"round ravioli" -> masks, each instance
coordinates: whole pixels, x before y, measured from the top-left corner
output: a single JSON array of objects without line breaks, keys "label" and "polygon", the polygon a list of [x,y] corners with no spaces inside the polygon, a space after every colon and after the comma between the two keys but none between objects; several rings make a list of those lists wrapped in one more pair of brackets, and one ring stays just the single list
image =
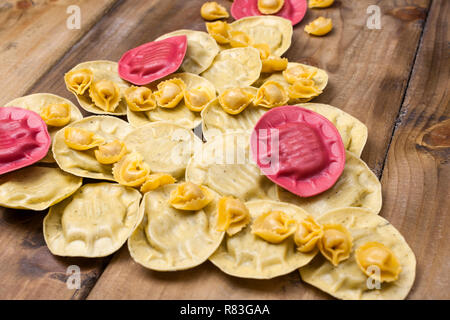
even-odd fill
[{"label": "round ravioli", "polygon": [[199,74],[207,69],[212,63],[215,57],[219,52],[219,48],[215,40],[206,32],[183,29],[165,34],[156,39],[156,41],[175,36],[184,35],[187,37],[187,51],[180,69],[186,72],[197,74]]},{"label": "round ravioli", "polygon": [[[75,95],[81,107],[87,111],[96,114],[119,115],[125,115],[127,110],[127,105],[122,92],[129,87],[129,83],[121,79],[118,73],[118,62],[99,60],[84,62],[79,64],[70,70],[65,76],[66,87]],[[75,75],[75,71],[80,71],[84,73],[90,73],[92,78],[90,82],[86,84],[86,88],[82,94],[76,93],[71,86],[73,80],[69,79],[69,75],[74,75],[74,79],[79,76]],[[103,104],[107,103],[110,108],[108,108]],[[98,106],[102,103],[102,107]],[[94,103],[93,96],[95,100]]]},{"label": "round ravioli", "polygon": [[207,142],[200,148],[196,148],[193,156],[189,162],[186,171],[186,180],[198,184],[206,185],[223,196],[233,196],[241,199],[245,201],[256,199],[275,199],[275,185],[261,173],[259,169],[251,158],[249,145],[250,141],[250,135],[240,130],[239,132],[229,133],[222,136],[216,136]]},{"label": "round ravioli", "polygon": [[279,200],[300,206],[315,217],[319,217],[326,212],[336,208],[349,207],[362,207],[376,214],[381,210],[382,201],[381,184],[376,176],[362,160],[347,151],[344,171],[332,188],[322,193],[312,197],[304,198],[298,196],[280,187],[277,187],[277,193]]},{"label": "round ravioli", "polygon": [[202,73],[202,76],[211,81],[214,85],[219,93],[223,92],[225,89],[233,87],[244,87],[249,86],[259,78],[262,66],[259,51],[252,47],[240,47],[221,51],[216,57],[212,65],[207,70]]},{"label": "round ravioli", "polygon": [[[7,103],[4,107],[17,107],[33,111],[42,116],[44,110],[50,106],[55,105],[61,105],[67,108],[66,112],[68,112],[70,117],[67,123],[61,126],[47,125],[50,136],[53,141],[56,132],[69,123],[82,119],[83,117],[79,109],[69,100],[56,95],[51,94],[47,93],[38,93],[17,98]],[[51,150],[49,150],[48,154],[39,162],[50,163],[55,162],[53,158]]]},{"label": "round ravioli", "polygon": [[[340,299],[365,300],[384,299],[388,300],[405,299],[412,286],[415,278],[416,260],[414,254],[399,231],[385,219],[366,210],[359,208],[344,208],[328,212],[316,220],[321,224],[336,224],[343,225],[350,233],[353,239],[353,248],[349,258],[334,266],[320,254],[308,265],[300,269],[301,276],[304,281]],[[376,242],[387,248],[399,262],[401,270],[396,281],[379,283],[379,290],[375,286],[375,280],[367,276],[358,266],[355,255],[356,250],[366,244]],[[385,260],[386,256],[375,254],[371,259],[375,263],[380,258]]]},{"label": "round ravioli", "polygon": [[298,106],[311,110],[320,114],[328,119],[335,125],[340,134],[346,150],[359,157],[360,157],[367,140],[368,134],[368,129],[362,122],[349,114],[335,107],[326,104],[308,103],[298,104]]},{"label": "round ravioli", "polygon": [[127,242],[131,256],[136,262],[149,269],[161,271],[172,271],[193,268],[207,260],[220,244],[225,233],[216,231],[217,217],[217,203],[219,196],[211,190],[207,189],[214,196],[214,200],[201,210],[193,211],[177,210],[169,204],[170,194],[177,188],[177,184],[170,184],[150,192],[145,195],[140,208],[141,214],[144,216],[142,222]]},{"label": "round ravioli", "polygon": [[[128,108],[127,113],[127,117],[130,124],[135,127],[139,127],[151,122],[164,121],[169,121],[190,129],[196,127],[201,121],[200,112],[196,112],[192,111],[187,107],[185,99],[183,99],[173,108],[163,108],[159,107],[151,111],[137,112],[133,111]],[[157,85],[161,82],[176,78],[181,79],[186,86],[186,91],[199,88],[203,88],[211,95],[211,99],[214,99],[216,95],[216,91],[215,87],[211,82],[204,78],[195,74],[186,72],[184,73],[178,73],[170,75],[160,80],[149,85],[149,87],[154,93],[157,89]]]},{"label": "round ravioli", "polygon": [[68,197],[81,187],[82,182],[82,178],[74,176],[57,168],[45,167],[35,165],[21,169],[17,171],[0,176],[0,206],[17,209],[24,209],[40,211],[44,210]]},{"label": "round ravioli", "polygon": [[64,129],[57,132],[54,139],[52,148],[54,157],[59,166],[65,171],[81,177],[114,181],[112,170],[113,164],[101,164],[96,158],[94,148],[82,151],[73,149],[68,146],[65,141],[65,129],[70,128],[85,130],[93,133],[100,138],[105,144],[117,140],[122,141],[134,128],[126,122],[118,118],[109,116],[91,116],[70,124]]},{"label": "round ravioli", "polygon": [[111,254],[118,250],[126,241],[142,220],[142,216],[139,210],[141,195],[137,190],[114,183],[86,184],[71,197],[52,207],[44,220],[43,225],[44,238],[49,249],[54,255],[63,256],[92,257],[103,257]]},{"label": "round ravioli", "polygon": [[238,20],[230,24],[233,30],[244,32],[252,39],[254,44],[264,43],[269,45],[271,54],[277,56],[281,56],[288,50],[291,45],[293,29],[291,21],[277,16],[254,16],[250,17],[246,17]]},{"label": "round ravioli", "polygon": [[292,219],[300,221],[307,217],[308,213],[299,207],[286,203],[268,200],[256,200],[245,203],[248,209],[251,217],[251,223],[238,233],[232,236],[225,235],[225,238],[218,250],[210,257],[210,261],[224,272],[230,275],[243,278],[268,279],[287,274],[309,263],[317,253],[317,249],[308,253],[302,253],[297,250],[293,235],[281,242],[274,244],[266,241],[251,232],[251,226],[258,217],[268,212],[275,211],[282,212]]},{"label": "round ravioli", "polygon": [[168,122],[160,121],[162,122],[151,123],[136,129],[129,133],[124,140],[126,147],[130,150],[136,151],[143,156],[145,163],[148,164],[152,172],[167,173],[178,179],[184,177],[185,170],[188,162],[193,152],[195,144],[201,144],[202,143],[199,139],[195,137],[192,131],[181,126]]}]

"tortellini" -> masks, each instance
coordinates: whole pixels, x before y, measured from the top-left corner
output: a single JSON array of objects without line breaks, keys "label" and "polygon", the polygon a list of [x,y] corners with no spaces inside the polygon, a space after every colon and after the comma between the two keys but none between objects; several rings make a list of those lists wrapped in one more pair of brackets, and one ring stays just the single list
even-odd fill
[{"label": "tortellini", "polygon": [[95,114],[116,115],[125,115],[127,111],[127,103],[124,98],[123,93],[130,86],[128,82],[122,80],[118,73],[118,62],[98,60],[100,61],[89,61],[78,64],[67,73],[64,78],[67,89],[75,95],[81,107],[87,111]]},{"label": "tortellini", "polygon": [[288,90],[288,94],[290,99],[301,99],[304,101],[308,101],[317,96],[321,94],[322,92],[315,84],[314,80],[306,79],[299,79],[291,85],[289,86]]},{"label": "tortellini", "polygon": [[[369,277],[371,277],[380,282],[392,282],[397,280],[401,271],[401,267],[395,255],[391,250],[381,243],[373,241],[371,242],[367,242],[356,249],[355,256],[356,261],[360,269]],[[369,270],[374,267],[378,267],[379,274]]]},{"label": "tortellini", "polygon": [[122,159],[122,158],[127,152],[127,148],[123,142],[116,139],[112,142],[106,143],[98,147],[98,149],[94,151],[95,156],[98,162],[105,164],[112,164],[117,162]]},{"label": "tortellini", "polygon": [[192,111],[199,112],[203,110],[206,106],[216,95],[207,88],[199,86],[200,87],[193,88],[185,91],[184,96],[184,100],[187,108]]},{"label": "tortellini", "polygon": [[118,162],[114,166],[112,171],[114,179],[120,184],[125,186],[136,187],[141,186],[145,182],[147,178],[150,173],[150,167],[144,162],[143,157],[138,153],[134,152],[126,155]]},{"label": "tortellini", "polygon": [[224,91],[219,97],[219,102],[224,111],[232,115],[236,115],[240,113],[251,104],[255,96],[244,88],[235,87],[237,88],[230,88]]},{"label": "tortellini", "polygon": [[[299,268],[302,280],[340,299],[372,300],[377,299],[404,299],[407,295],[413,284],[415,276],[416,260],[414,254],[401,234],[385,219],[365,209],[359,208],[342,208],[330,211],[317,218],[317,223],[323,225],[325,230],[324,236],[326,236],[327,225],[340,225],[349,232],[353,242],[353,247],[348,258],[342,261],[336,266],[320,254],[306,266]],[[378,270],[382,281],[378,286],[372,281],[377,279]],[[370,276],[373,286],[368,286]],[[359,258],[362,268],[358,264]]]},{"label": "tortellini", "polygon": [[213,196],[209,190],[203,186],[195,184],[191,182],[184,182],[186,183],[179,184],[176,189],[171,192],[169,202],[171,206],[179,210],[184,210],[195,211],[203,209],[206,206],[213,200]]},{"label": "tortellini", "polygon": [[94,76],[92,71],[89,69],[79,69],[77,70],[73,70],[66,73],[64,77],[68,90],[72,92],[77,95],[83,95],[89,88],[92,82]]},{"label": "tortellini", "polygon": [[44,210],[72,195],[82,185],[82,178],[74,176],[61,170],[58,168],[42,167],[38,165],[33,165],[22,169],[5,174],[0,176],[0,206],[17,209],[39,210]]},{"label": "tortellini", "polygon": [[157,106],[155,97],[151,89],[144,87],[140,87],[132,86],[124,91],[124,96],[130,110],[138,112],[145,111],[155,110]]},{"label": "tortellini", "polygon": [[266,43],[256,43],[258,44],[253,44],[252,47],[256,48],[260,53],[260,59],[263,61],[269,57],[271,53],[269,45]]},{"label": "tortellini", "polygon": [[271,73],[285,70],[287,68],[288,64],[288,60],[285,58],[278,57],[274,56],[270,56],[265,59],[262,60],[262,67],[261,72],[266,73]]},{"label": "tortellini", "polygon": [[206,27],[209,34],[215,39],[218,44],[228,44],[230,41],[231,36],[230,34],[232,30],[230,26],[227,22],[221,21],[215,21],[217,22],[206,23]]},{"label": "tortellini", "polygon": [[323,234],[318,242],[318,246],[321,254],[335,266],[337,266],[340,262],[349,258],[352,248],[352,237],[348,230],[343,226],[339,224],[327,224],[323,226]]},{"label": "tortellini", "polygon": [[312,216],[309,216],[299,222],[297,231],[296,231],[294,236],[294,240],[297,246],[297,250],[301,252],[310,252],[316,249],[318,243],[322,237],[324,232],[323,231],[323,227],[314,220]]},{"label": "tortellini", "polygon": [[105,140],[101,136],[97,135],[93,132],[80,128],[69,127],[64,130],[64,140],[67,146],[72,149],[80,151],[91,149],[104,144]]},{"label": "tortellini", "polygon": [[231,32],[230,30],[230,40],[229,42],[231,47],[236,48],[241,47],[245,47],[250,46],[253,42],[253,41],[245,32],[232,30]]},{"label": "tortellini", "polygon": [[317,73],[318,69],[314,67],[309,67],[305,65],[296,63],[297,64],[292,64],[289,66],[282,73],[284,77],[289,84],[293,84],[298,81],[301,80],[305,79],[309,80],[313,78]]},{"label": "tortellini", "polygon": [[284,4],[284,0],[258,0],[258,9],[261,13],[266,14],[274,14],[280,11]]},{"label": "tortellini", "polygon": [[171,175],[166,173],[154,173],[149,175],[148,175],[145,181],[142,185],[140,189],[141,192],[144,193],[154,190],[164,185],[176,183],[176,179]]},{"label": "tortellini", "polygon": [[331,6],[334,2],[334,0],[309,0],[308,8],[325,8]]},{"label": "tortellini", "polygon": [[215,251],[223,239],[224,233],[216,230],[218,195],[210,190],[213,200],[201,210],[188,212],[176,209],[169,204],[170,193],[177,188],[177,184],[169,184],[145,194],[140,209],[144,216],[141,224],[127,241],[130,254],[134,261],[147,268],[160,271],[172,271],[192,268],[205,262]]},{"label": "tortellini", "polygon": [[[252,228],[248,226],[232,236],[226,234],[224,240],[215,253],[210,257],[210,261],[224,272],[230,275],[243,278],[264,279],[269,279],[289,273],[309,263],[317,253],[317,251],[305,253],[300,252],[295,249],[296,246],[292,236],[279,243],[271,243],[252,233]],[[283,212],[286,216],[286,220],[300,221],[307,217],[307,213],[299,207],[276,201],[266,200],[256,200],[245,203],[251,218],[251,225],[255,224],[255,221],[260,219],[260,216],[269,212]],[[274,226],[279,227],[278,223]]]},{"label": "tortellini", "polygon": [[242,201],[233,197],[227,196],[221,198],[218,203],[218,208],[217,231],[225,231],[230,236],[234,235],[240,231],[250,223],[251,219],[248,208],[246,206]]},{"label": "tortellini", "polygon": [[71,118],[71,106],[67,103],[59,103],[61,104],[54,103],[56,104],[50,104],[46,106],[41,110],[40,114],[42,118],[48,126],[61,127],[66,125],[70,122]]},{"label": "tortellini", "polygon": [[175,108],[182,99],[183,99],[186,86],[184,81],[178,78],[173,78],[162,82],[157,85],[158,91],[155,92],[156,99],[159,106],[163,108],[169,108],[167,109]]},{"label": "tortellini", "polygon": [[141,195],[137,190],[112,183],[86,184],[69,198],[52,207],[43,222],[44,238],[48,247],[52,254],[60,256],[93,257],[105,257],[119,250],[139,224],[143,214],[139,210]]},{"label": "tortellini", "polygon": [[216,2],[206,2],[202,5],[201,10],[201,15],[203,19],[208,20],[215,20],[229,17],[229,15],[227,11],[224,7],[220,5]]},{"label": "tortellini", "polygon": [[296,231],[297,227],[297,222],[281,211],[269,211],[262,214],[253,222],[252,228],[252,233],[271,243],[277,244],[283,241],[290,236]]},{"label": "tortellini", "polygon": [[317,36],[322,36],[327,34],[331,31],[333,27],[331,19],[322,17],[319,17],[307,25],[305,26],[304,30],[309,34],[311,34]]},{"label": "tortellini", "polygon": [[275,81],[267,81],[259,88],[255,99],[253,104],[260,106],[268,108],[272,108],[284,105],[288,102],[289,98],[288,94],[285,89],[282,85]]}]

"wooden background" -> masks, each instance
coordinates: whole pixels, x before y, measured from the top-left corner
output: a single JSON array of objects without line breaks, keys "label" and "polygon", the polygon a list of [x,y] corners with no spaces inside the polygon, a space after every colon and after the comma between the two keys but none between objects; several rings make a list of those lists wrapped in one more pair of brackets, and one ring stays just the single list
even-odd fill
[{"label": "wooden background", "polygon": [[[334,105],[355,116],[369,127],[369,138],[362,157],[382,181],[384,205],[381,212],[405,237],[417,257],[417,278],[408,299],[450,299],[450,191],[450,175],[449,152],[450,145],[449,88],[450,65],[449,52],[449,34],[450,0],[399,0],[391,1],[369,0],[336,0],[332,7],[324,10],[309,10],[304,20],[294,28],[293,45],[287,53],[288,60],[309,63],[329,72],[330,82],[324,93],[314,101]],[[1,0],[0,8],[0,105],[22,95],[41,92],[58,94],[75,102],[73,97],[64,87],[63,74],[81,61],[101,59],[118,60],[125,51],[170,31],[183,28],[206,30],[199,13],[202,0],[79,0]],[[329,299],[327,295],[301,281],[297,272],[271,280],[242,280],[225,275],[208,262],[192,270],[172,273],[159,273],[144,269],[132,261],[125,247],[111,257],[99,259],[79,259],[55,257],[46,248],[42,233],[42,221],[45,213],[0,209],[0,299],[318,299]],[[334,30],[324,38],[309,37],[303,30],[305,24],[321,15],[333,18]],[[70,30],[66,27],[67,7],[76,3],[81,9],[81,30]],[[74,264],[80,266],[82,273],[81,289],[67,289],[66,268]],[[381,29],[367,29],[367,6],[373,4],[381,8]],[[228,8],[232,2],[217,0]]]}]

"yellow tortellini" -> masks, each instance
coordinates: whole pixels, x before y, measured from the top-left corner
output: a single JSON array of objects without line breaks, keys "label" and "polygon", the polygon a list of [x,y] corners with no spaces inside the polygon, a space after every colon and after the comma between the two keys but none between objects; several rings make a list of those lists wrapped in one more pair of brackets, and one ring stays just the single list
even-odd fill
[{"label": "yellow tortellini", "polygon": [[294,240],[297,246],[297,250],[304,253],[313,251],[316,247],[317,244],[323,235],[324,231],[322,226],[315,221],[312,216],[308,216],[298,224],[298,228],[294,236]]},{"label": "yellow tortellini", "polygon": [[256,44],[251,45],[259,51],[260,55],[261,61],[263,61],[269,57],[271,53],[270,46],[266,43],[258,43]]},{"label": "yellow tortellini", "polygon": [[241,113],[253,100],[255,96],[248,91],[243,88],[235,87],[237,88],[231,88],[224,91],[219,97],[219,102],[224,111],[231,115],[235,115]]},{"label": "yellow tortellini", "polygon": [[228,196],[227,196],[220,199],[218,203],[218,210],[217,231],[226,231],[229,236],[233,236],[240,231],[250,223],[251,219],[248,208],[246,206],[241,200]]},{"label": "yellow tortellini", "polygon": [[89,93],[90,96],[95,105],[96,106],[106,112],[114,112],[118,106],[121,99],[121,95],[119,87],[111,80],[101,80],[95,82],[90,86]]},{"label": "yellow tortellini", "polygon": [[90,86],[93,80],[93,72],[89,69],[80,69],[76,70],[72,70],[65,74],[64,78],[66,83],[67,89],[77,95],[83,95]]},{"label": "yellow tortellini", "polygon": [[286,81],[290,84],[294,84],[296,81],[304,79],[312,79],[317,73],[318,68],[311,67],[309,68],[304,65],[300,64],[293,64],[295,65],[288,66],[286,70],[284,70],[282,74]]},{"label": "yellow tortellini", "polygon": [[334,2],[334,0],[309,0],[308,8],[325,8],[331,6]]},{"label": "yellow tortellini", "polygon": [[136,187],[140,186],[146,181],[147,177],[150,173],[150,169],[148,165],[144,162],[143,158],[138,152],[134,152],[126,155],[118,162],[114,165],[113,170],[113,176],[116,181],[120,184],[125,186]]},{"label": "yellow tortellini", "polygon": [[157,106],[155,97],[151,89],[145,87],[141,87],[131,86],[125,90],[124,95],[126,101],[129,109],[137,112],[154,110]]},{"label": "yellow tortellini", "polygon": [[220,21],[210,23],[206,23],[206,28],[209,34],[215,39],[217,43],[222,44],[228,44],[230,41],[230,37],[231,37],[230,33],[232,29],[231,29],[230,25],[226,22]]},{"label": "yellow tortellini", "polygon": [[186,107],[190,110],[195,112],[199,112],[203,110],[206,106],[215,96],[215,94],[205,87],[199,87],[193,88],[185,91],[184,96],[184,100]]},{"label": "yellow tortellini", "polygon": [[208,20],[215,20],[229,17],[229,15],[227,11],[224,7],[220,5],[216,2],[207,2],[202,5],[201,10],[201,15],[203,19]]},{"label": "yellow tortellini", "polygon": [[231,32],[230,30],[230,40],[229,42],[231,47],[236,48],[241,47],[245,47],[250,46],[253,42],[253,41],[250,36],[248,36],[245,32],[241,31],[232,30]]},{"label": "yellow tortellini", "polygon": [[279,83],[275,81],[267,81],[259,88],[255,99],[254,104],[262,107],[271,108],[284,105],[288,102],[289,98],[288,94],[284,86]]},{"label": "yellow tortellini", "polygon": [[200,210],[208,205],[213,199],[211,194],[208,189],[202,186],[198,185],[191,182],[186,182],[177,186],[177,188],[171,192],[169,202],[171,206],[177,209],[182,210],[186,210],[193,211]]},{"label": "yellow tortellini", "polygon": [[284,4],[284,0],[258,0],[258,9],[261,13],[266,14],[274,14],[281,10],[282,7],[283,9]]},{"label": "yellow tortellini", "polygon": [[54,103],[48,105],[41,109],[40,115],[47,125],[57,127],[61,127],[67,125],[71,120],[71,106],[67,103]]},{"label": "yellow tortellini", "polygon": [[262,67],[261,72],[264,73],[271,73],[285,70],[287,68],[288,64],[288,59],[275,56],[270,56],[267,58],[262,60]]},{"label": "yellow tortellini", "polygon": [[351,252],[353,239],[351,235],[347,229],[343,225],[339,224],[324,224],[323,227],[323,234],[318,244],[319,249],[323,256],[328,260],[335,266],[336,266],[341,262],[349,258]]},{"label": "yellow tortellini", "polygon": [[147,176],[146,180],[139,190],[143,193],[145,193],[154,190],[164,185],[176,183],[176,179],[171,175],[167,173],[154,173]]},{"label": "yellow tortellini", "polygon": [[253,221],[252,229],[252,233],[271,243],[277,244],[281,242],[293,234],[294,234],[297,228],[297,222],[285,213],[281,211],[269,211],[259,216],[259,217]]},{"label": "yellow tortellini", "polygon": [[[397,280],[401,270],[400,264],[393,252],[387,247],[381,243],[373,241],[369,241],[357,248],[355,254],[356,261],[359,267],[366,275],[375,279],[381,282],[391,282]],[[371,267],[377,267],[379,270],[379,274],[371,272]]]},{"label": "yellow tortellini", "polygon": [[64,130],[64,140],[67,146],[72,149],[81,151],[88,150],[101,145],[105,142],[103,138],[97,135],[93,132],[79,128],[69,127]]},{"label": "yellow tortellini", "polygon": [[333,27],[331,19],[322,17],[319,17],[307,25],[305,26],[304,30],[309,34],[311,34],[317,36],[322,36],[327,34],[331,31]]},{"label": "yellow tortellini", "polygon": [[302,101],[308,101],[317,96],[321,94],[322,92],[316,85],[314,81],[315,80],[307,79],[299,79],[293,84],[288,87],[288,94],[290,99],[302,99]]},{"label": "yellow tortellini", "polygon": [[159,90],[155,92],[156,99],[160,107],[169,109],[177,106],[179,102],[183,99],[186,86],[183,80],[176,78],[172,78],[172,79],[164,81],[158,84],[157,89]]},{"label": "yellow tortellini", "polygon": [[118,140],[114,140],[114,141],[104,144],[98,147],[98,150],[95,150],[94,154],[98,162],[102,164],[112,164],[117,162],[122,159],[123,156],[127,153],[127,149],[122,141]]}]

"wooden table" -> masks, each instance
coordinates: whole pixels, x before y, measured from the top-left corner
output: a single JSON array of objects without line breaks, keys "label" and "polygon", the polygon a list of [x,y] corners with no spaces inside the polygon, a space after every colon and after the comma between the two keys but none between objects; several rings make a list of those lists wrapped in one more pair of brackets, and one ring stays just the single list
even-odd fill
[{"label": "wooden table", "polygon": [[[450,293],[450,192],[450,162],[449,78],[450,74],[449,37],[450,0],[357,0],[336,0],[332,7],[324,10],[309,10],[304,20],[294,28],[293,45],[287,53],[288,60],[308,63],[324,69],[330,74],[329,84],[324,93],[314,101],[334,105],[355,116],[368,126],[369,138],[362,157],[382,181],[384,205],[381,212],[405,237],[417,257],[417,277],[409,299],[450,299]],[[82,61],[104,59],[117,61],[125,51],[170,31],[183,28],[206,30],[199,13],[202,0],[79,0],[5,0],[0,3],[0,103],[31,93],[48,92],[60,95],[75,102],[73,96],[64,88],[63,73]],[[146,270],[132,261],[125,246],[111,257],[99,259],[62,258],[51,255],[43,241],[42,220],[46,213],[0,209],[0,298],[5,299],[322,299],[329,296],[302,282],[297,272],[271,280],[242,280],[225,275],[208,262],[192,270],[172,273],[159,273]],[[334,30],[324,38],[309,37],[303,30],[305,24],[321,15],[333,18]],[[70,30],[66,26],[68,6],[75,3],[81,8],[81,29]],[[82,272],[80,289],[68,289],[66,269],[71,265],[78,265]],[[368,29],[366,22],[373,13],[367,13],[367,8],[374,3],[381,9],[381,29]],[[232,2],[218,0],[229,9]]]}]

